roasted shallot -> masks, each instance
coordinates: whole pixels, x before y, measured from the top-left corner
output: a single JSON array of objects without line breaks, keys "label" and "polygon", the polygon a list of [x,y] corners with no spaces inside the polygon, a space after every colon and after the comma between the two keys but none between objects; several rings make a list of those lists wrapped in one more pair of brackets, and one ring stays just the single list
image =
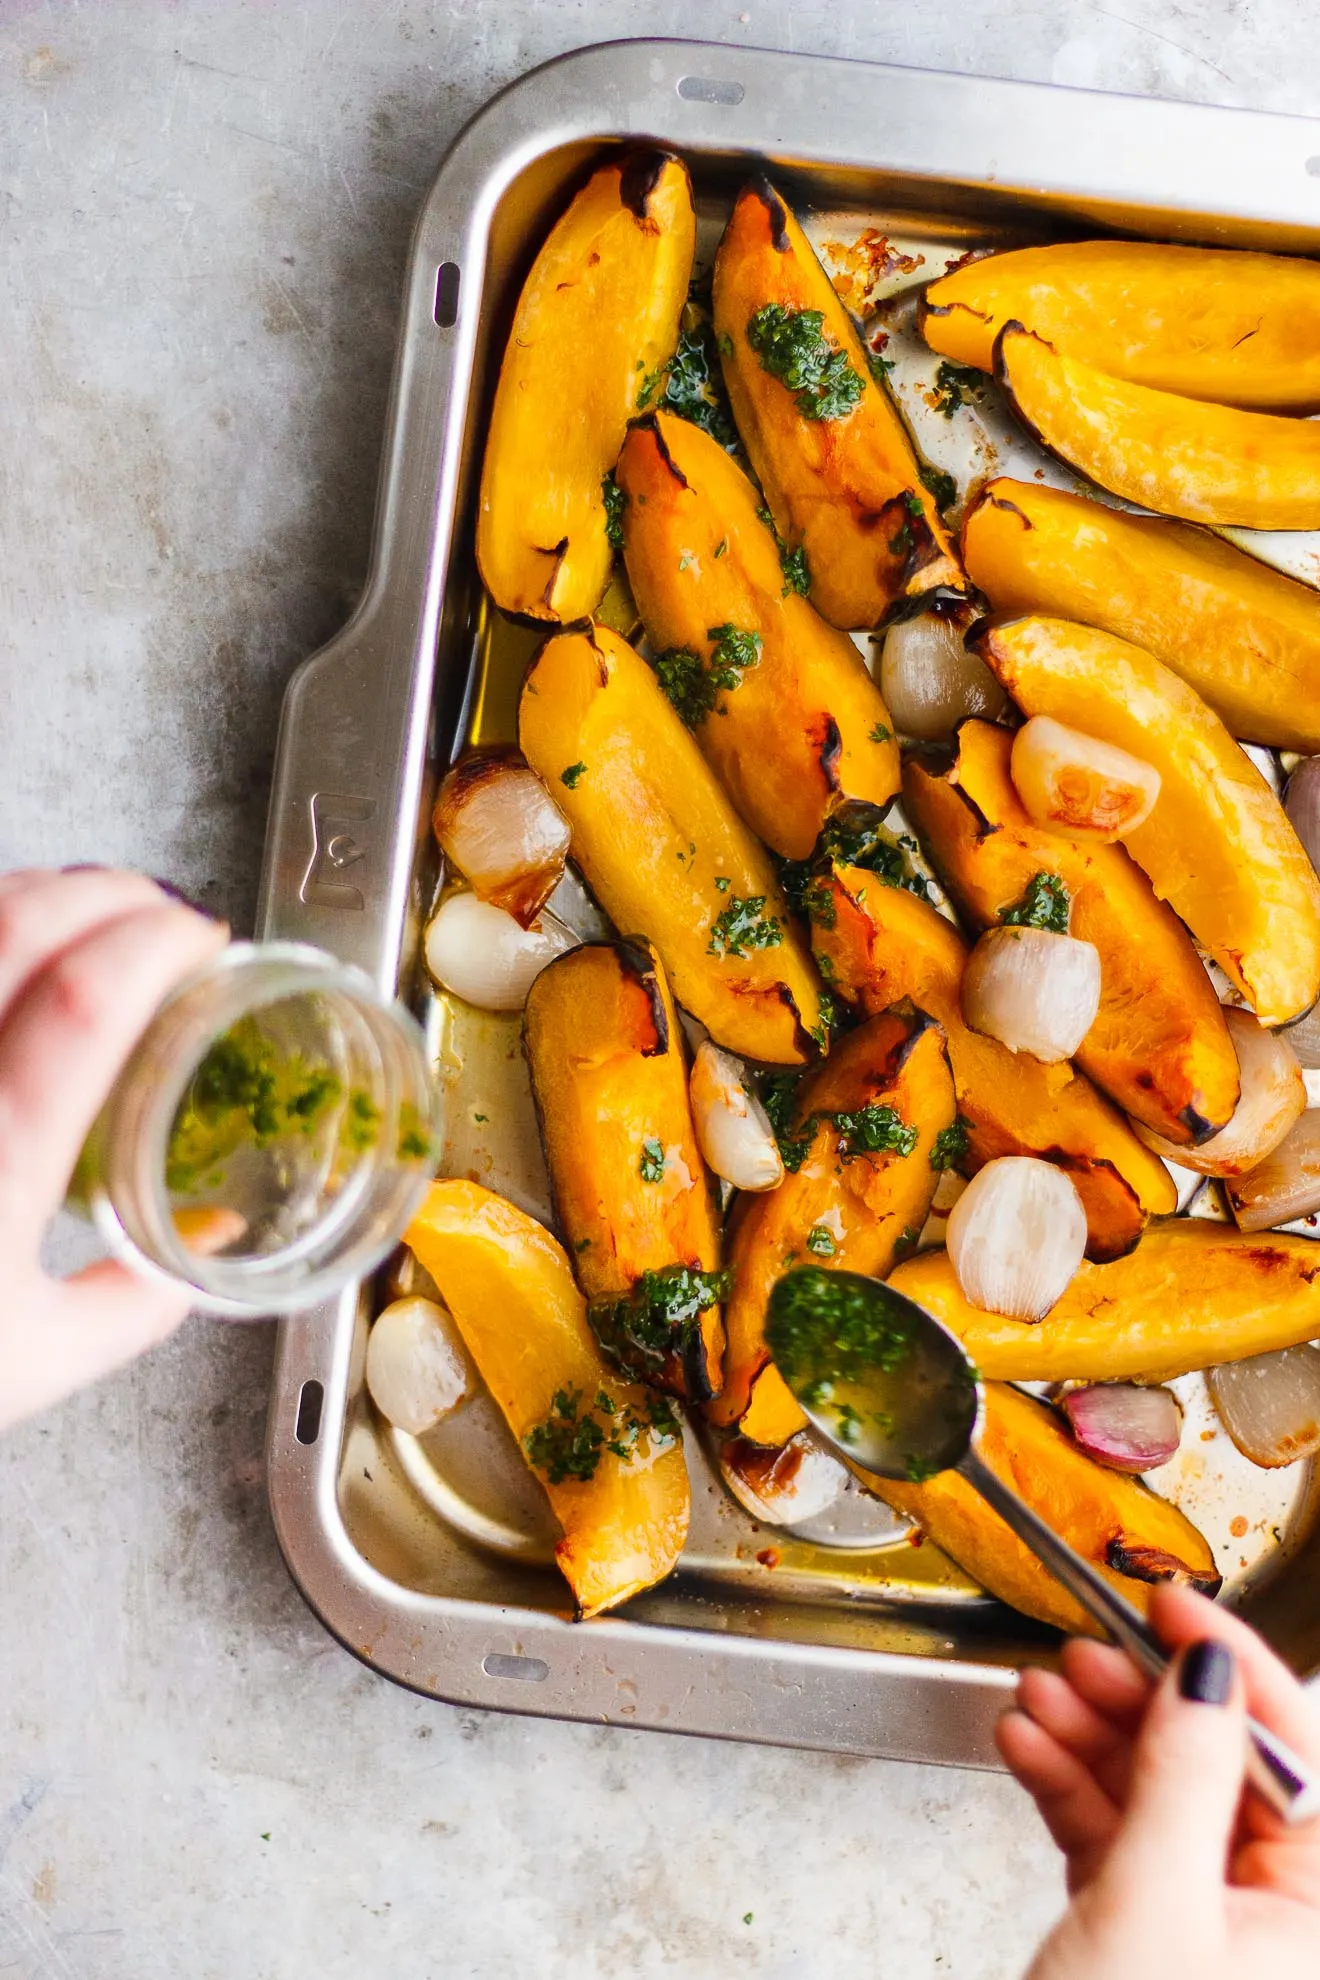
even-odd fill
[{"label": "roasted shallot", "polygon": [[379,1315],[368,1338],[365,1368],[366,1383],[373,1402],[390,1424],[417,1436],[431,1428],[462,1401],[469,1387],[469,1366],[446,1308],[424,1297],[408,1297],[393,1301]]},{"label": "roasted shallot", "polygon": [[472,752],[459,760],[443,779],[433,812],[433,830],[447,861],[467,879],[478,898],[506,911],[525,927],[533,922],[560,880],[569,848],[570,828],[540,779],[516,751],[501,749]]},{"label": "roasted shallot", "polygon": [[742,1062],[705,1038],[697,1048],[690,1072],[690,1101],[698,1142],[707,1165],[718,1176],[743,1191],[765,1191],[775,1188],[783,1180],[784,1166],[777,1141],[764,1107],[744,1081]]},{"label": "roasted shallot", "polygon": [[979,939],[968,960],[962,982],[962,1006],[965,1022],[974,1030],[995,1038],[1015,1052],[1022,1052],[1048,1063],[1066,1060],[1076,1052],[1096,1018],[1101,994],[1100,954],[1093,944],[1067,935],[1029,926],[1004,926],[988,930]]},{"label": "roasted shallot", "polygon": [[1226,1195],[1238,1228],[1248,1233],[1271,1228],[1320,1211],[1320,1110],[1310,1109],[1300,1116],[1284,1137],[1257,1166],[1227,1182]]},{"label": "roasted shallot", "polygon": [[493,1011],[522,1010],[530,986],[540,971],[558,956],[579,945],[577,936],[546,911],[529,928],[523,928],[511,915],[465,891],[447,896],[427,926],[424,939],[424,954],[428,970],[437,983],[478,1008]]},{"label": "roasted shallot", "polygon": [[1164,1465],[1176,1452],[1181,1436],[1182,1412],[1176,1398],[1168,1388],[1121,1383],[1104,1383],[1080,1387],[1065,1394],[1061,1401],[1080,1449],[1100,1463],[1128,1473],[1141,1473]]},{"label": "roasted shallot", "polygon": [[926,612],[896,620],[885,631],[879,669],[881,693],[898,733],[920,740],[946,740],[963,720],[975,716],[994,721],[1007,706],[1007,697],[984,661],[964,645],[964,616]]},{"label": "roasted shallot", "polygon": [[1312,756],[1300,762],[1289,778],[1284,797],[1284,805],[1287,816],[1313,865],[1320,871],[1320,756]]},{"label": "roasted shallot", "polygon": [[1069,837],[1114,840],[1142,824],[1152,811],[1161,787],[1161,775],[1157,768],[1114,744],[1089,736],[1046,715],[1031,717],[1014,737],[1010,763],[1011,777],[1024,808],[1038,825]]},{"label": "roasted shallot", "polygon": [[1087,1239],[1086,1214],[1074,1183],[1060,1167],[1035,1157],[1000,1157],[986,1164],[973,1178],[949,1215],[946,1239],[949,1257],[963,1294],[973,1305],[1028,1322],[1042,1320],[1070,1283],[1082,1261]]},{"label": "roasted shallot", "polygon": [[1288,1465],[1320,1451],[1320,1347],[1308,1343],[1220,1365],[1208,1371],[1208,1387],[1217,1411],[1235,1446],[1252,1462],[1268,1470]]},{"label": "roasted shallot", "polygon": [[1270,1032],[1245,1010],[1226,1007],[1224,1014],[1239,1062],[1242,1094],[1230,1120],[1220,1132],[1196,1147],[1176,1146],[1134,1122],[1137,1133],[1150,1147],[1167,1160],[1210,1176],[1239,1177],[1260,1164],[1283,1140],[1308,1104],[1302,1069],[1284,1034]]}]

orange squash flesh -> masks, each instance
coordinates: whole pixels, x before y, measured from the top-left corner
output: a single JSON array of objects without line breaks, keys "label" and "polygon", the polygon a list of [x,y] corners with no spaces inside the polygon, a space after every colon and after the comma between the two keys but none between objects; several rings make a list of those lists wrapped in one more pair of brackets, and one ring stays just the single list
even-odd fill
[{"label": "orange squash flesh", "polygon": [[1161,772],[1161,792],[1147,820],[1126,836],[1127,849],[1151,882],[1249,1002],[1261,1023],[1271,1027],[1291,1022],[1320,996],[1320,882],[1272,790],[1211,710],[1185,682],[1145,651],[1097,630],[1038,616],[991,628],[979,648],[1007,691],[1028,714],[1046,714],[1140,756]]},{"label": "orange squash flesh", "polygon": [[1099,1011],[1075,1057],[1081,1070],[1127,1113],[1170,1141],[1185,1144],[1206,1140],[1229,1120],[1239,1097],[1238,1061],[1213,986],[1182,924],[1158,899],[1145,876],[1121,845],[1068,838],[1035,824],[1023,808],[1010,779],[1011,736],[1006,730],[971,720],[959,728],[957,759],[940,775],[919,757],[910,757],[904,773],[905,804],[956,904],[973,923],[988,929],[1022,898],[1036,873],[1060,875],[1071,901],[1070,933],[1096,946],[1101,960],[1102,985]]},{"label": "orange squash flesh", "polygon": [[1199,693],[1235,738],[1310,754],[1320,751],[1320,592],[1261,563],[1205,529],[1163,518],[1135,515],[1040,484],[1000,478],[990,483],[963,523],[962,552],[970,578],[1004,617],[1037,613],[1096,627],[1146,649]]},{"label": "orange squash flesh", "polygon": [[1176,1208],[1176,1192],[1166,1167],[1143,1146],[1121,1115],[1068,1063],[1047,1066],[968,1028],[961,1015],[960,989],[967,949],[956,929],[929,904],[859,868],[838,867],[827,881],[831,905],[813,926],[813,941],[820,957],[829,959],[832,984],[865,1014],[874,1013],[906,997],[938,1018],[945,1031],[960,1114],[970,1128],[966,1174],[1003,1155],[1032,1155],[1054,1160],[1067,1169],[1087,1210],[1089,1257],[1098,1260],[1122,1255],[1136,1245],[1149,1214],[1168,1214]]},{"label": "orange squash flesh", "polygon": [[684,649],[708,667],[722,629],[731,627],[760,641],[757,658],[694,729],[698,744],[747,823],[772,849],[795,860],[808,857],[829,813],[842,798],[886,806],[899,787],[898,753],[886,707],[850,637],[822,619],[805,598],[786,588],[774,536],[761,517],[758,491],[716,440],[691,423],[661,412],[632,425],[615,476],[625,496],[624,543],[629,580],[653,650]]},{"label": "orange squash flesh", "polygon": [[939,1177],[929,1161],[935,1138],[954,1121],[955,1101],[942,1030],[930,1017],[909,1007],[876,1016],[837,1045],[829,1060],[805,1081],[797,1099],[794,1127],[798,1132],[813,1114],[857,1110],[873,1102],[892,1108],[918,1135],[910,1155],[889,1151],[840,1157],[840,1129],[831,1121],[820,1121],[800,1167],[770,1193],[741,1197],[730,1229],[729,1260],[735,1279],[726,1314],[728,1334],[724,1392],[707,1412],[717,1424],[739,1423],[743,1433],[757,1443],[781,1443],[803,1426],[806,1420],[771,1361],[764,1335],[765,1310],[773,1286],[794,1261],[882,1277],[890,1270],[903,1234],[921,1231]]},{"label": "orange squash flesh", "polygon": [[1299,1344],[1320,1334],[1320,1252],[1311,1240],[1283,1233],[1242,1234],[1231,1226],[1181,1218],[1153,1224],[1133,1254],[1107,1264],[1085,1264],[1043,1321],[1031,1325],[977,1308],[963,1297],[946,1252],[929,1251],[897,1268],[892,1282],[957,1333],[983,1377],[1013,1381],[1163,1381],[1213,1365]]},{"label": "orange squash flesh", "polygon": [[477,559],[484,583],[497,605],[507,612],[566,624],[595,610],[608,584],[613,555],[607,534],[602,479],[613,467],[643,382],[656,376],[674,353],[693,263],[695,219],[688,173],[681,161],[665,154],[644,152],[609,163],[595,172],[551,230],[523,287],[500,372],[486,445],[477,522]]},{"label": "orange squash flesh", "polygon": [[1222,407],[1128,383],[1058,351],[1019,325],[1010,324],[999,336],[995,373],[1016,414],[1043,446],[1093,482],[1135,505],[1194,522],[1269,530],[1306,530],[1320,527],[1320,423]]},{"label": "orange squash flesh", "polygon": [[[606,1393],[620,1420],[628,1410],[644,1419],[650,1406],[645,1389],[620,1377],[603,1359],[586,1320],[585,1304],[561,1246],[521,1210],[473,1182],[449,1180],[434,1182],[403,1238],[440,1291],[485,1382],[523,1453],[528,1433],[551,1416],[559,1391],[588,1400]],[[584,1618],[614,1607],[667,1575],[681,1555],[689,1521],[689,1486],[682,1443],[642,1434],[626,1459],[603,1449],[591,1478],[553,1484],[536,1472],[564,1532],[555,1554]]]},{"label": "orange squash flesh", "polygon": [[[719,1044],[754,1060],[791,1066],[815,1057],[812,1032],[822,1031],[817,974],[787,908],[768,855],[744,825],[646,663],[620,636],[597,624],[586,630],[554,636],[541,648],[524,683],[519,712],[520,745],[570,823],[572,855],[618,930],[644,930],[659,951],[677,1001],[705,1024]],[[756,926],[778,940],[734,954],[717,930],[736,903],[760,899],[763,903]]]},{"label": "orange squash flesh", "polygon": [[[558,1213],[579,1283],[590,1300],[626,1294],[643,1274],[679,1264],[711,1273],[720,1267],[720,1228],[692,1120],[682,1032],[662,965],[650,945],[640,941],[580,946],[543,970],[528,993],[524,1023],[524,1041]],[[703,1313],[691,1356],[670,1355],[658,1385],[693,1401],[706,1402],[720,1389],[723,1333],[719,1306]],[[647,1147],[661,1150],[662,1175],[646,1180]]]},{"label": "orange squash flesh", "polygon": [[[962,581],[955,550],[933,499],[922,483],[912,441],[890,396],[872,377],[866,350],[798,222],[767,180],[755,180],[740,193],[717,254],[713,285],[714,320],[724,356],[724,375],[737,426],[784,542],[807,553],[813,605],[834,625],[849,628],[872,627],[898,598]],[[747,340],[747,323],[765,305],[820,312],[827,341],[845,354],[864,387],[857,405],[838,419],[805,418],[786,384],[765,370]]]},{"label": "orange squash flesh", "polygon": [[[1184,1514],[1136,1479],[1101,1466],[1081,1452],[1053,1410],[1003,1383],[988,1383],[979,1449],[985,1462],[1137,1608],[1145,1612],[1153,1587],[1162,1581],[1183,1581],[1213,1596],[1221,1583],[1209,1545]],[[1021,1611],[1075,1635],[1104,1633],[958,1472],[946,1471],[920,1485],[864,1480],[883,1501],[916,1521],[931,1539],[987,1590]]]},{"label": "orange squash flesh", "polygon": [[1311,260],[1249,252],[1101,239],[1018,249],[978,260],[952,272],[928,286],[919,309],[919,324],[931,348],[961,363],[991,371],[995,339],[1006,324],[1015,320],[1067,353],[1117,378],[1195,399],[1264,410],[1310,412],[1320,409],[1320,268]]}]

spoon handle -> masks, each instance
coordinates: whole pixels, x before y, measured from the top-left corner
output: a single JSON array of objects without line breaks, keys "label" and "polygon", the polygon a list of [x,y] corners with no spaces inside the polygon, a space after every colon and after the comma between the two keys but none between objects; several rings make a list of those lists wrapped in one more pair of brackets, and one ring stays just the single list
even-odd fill
[{"label": "spoon handle", "polygon": [[[1145,1674],[1158,1681],[1168,1666],[1169,1656],[1140,1612],[1029,1507],[985,1462],[972,1445],[956,1469],[1079,1602],[1104,1627]],[[1284,1742],[1253,1719],[1249,1719],[1248,1779],[1254,1790],[1289,1824],[1320,1815],[1320,1783]]]}]

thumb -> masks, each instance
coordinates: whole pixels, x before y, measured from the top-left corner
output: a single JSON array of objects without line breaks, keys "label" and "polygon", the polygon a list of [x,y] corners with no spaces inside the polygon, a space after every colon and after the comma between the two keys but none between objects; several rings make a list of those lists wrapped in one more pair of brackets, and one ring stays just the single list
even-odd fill
[{"label": "thumb", "polygon": [[1246,1741],[1244,1692],[1232,1650],[1214,1638],[1187,1645],[1154,1692],[1135,1745],[1127,1811],[1110,1857],[1109,1872],[1133,1891],[1149,1891],[1166,1911],[1170,1901],[1195,1900],[1199,1907],[1219,1900],[1244,1780]]}]

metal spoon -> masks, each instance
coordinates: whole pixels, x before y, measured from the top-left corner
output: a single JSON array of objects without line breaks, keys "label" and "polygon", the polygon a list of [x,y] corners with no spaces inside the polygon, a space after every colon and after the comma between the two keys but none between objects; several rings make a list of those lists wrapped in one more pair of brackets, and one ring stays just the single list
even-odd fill
[{"label": "metal spoon", "polygon": [[[818,1434],[852,1467],[880,1478],[906,1481],[956,1469],[1146,1674],[1159,1681],[1170,1658],[1141,1613],[1063,1539],[984,1461],[977,1446],[984,1415],[984,1390],[957,1337],[916,1303],[880,1281],[845,1272],[804,1268],[779,1280],[768,1304],[767,1335],[780,1372]],[[1255,1791],[1288,1823],[1320,1815],[1320,1783],[1284,1742],[1251,1718],[1247,1776]]]}]

